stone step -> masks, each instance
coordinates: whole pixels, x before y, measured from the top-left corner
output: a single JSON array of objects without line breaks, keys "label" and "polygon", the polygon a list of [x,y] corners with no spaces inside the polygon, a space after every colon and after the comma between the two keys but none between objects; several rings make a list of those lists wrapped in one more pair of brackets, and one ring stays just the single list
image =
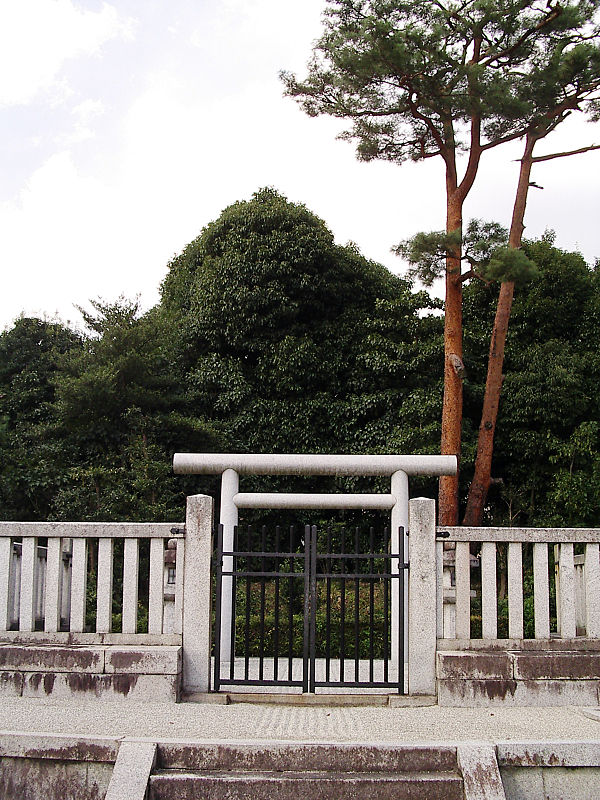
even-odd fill
[{"label": "stone step", "polygon": [[401,744],[383,743],[379,744],[283,742],[258,742],[188,743],[170,740],[158,744],[158,766],[165,770],[184,770],[190,772],[206,770],[232,770],[272,772],[319,771],[374,773],[385,772],[450,772],[458,770],[456,747],[445,744]]},{"label": "stone step", "polygon": [[219,771],[189,773],[158,771],[150,777],[148,799],[153,800],[296,800],[300,797],[304,800],[464,800],[462,777],[453,772],[437,772],[433,773],[417,772],[386,772],[372,773],[323,771],[297,772]]}]

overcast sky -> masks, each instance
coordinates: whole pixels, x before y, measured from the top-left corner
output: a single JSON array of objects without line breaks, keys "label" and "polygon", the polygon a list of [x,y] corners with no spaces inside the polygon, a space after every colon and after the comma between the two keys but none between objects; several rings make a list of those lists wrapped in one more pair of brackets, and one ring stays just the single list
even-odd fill
[{"label": "overcast sky", "polygon": [[[364,254],[398,272],[403,266],[389,248],[416,231],[444,227],[443,171],[439,163],[398,166],[384,163],[358,164],[351,144],[335,140],[342,124],[326,118],[308,119],[292,100],[283,97],[278,71],[285,68],[303,75],[313,41],[319,36],[323,0],[0,0],[0,260],[3,281],[0,296],[0,330],[22,313],[55,316],[78,323],[74,304],[85,305],[89,299],[140,295],[144,309],[154,304],[169,261],[228,205],[269,184],[322,217],[340,243],[355,241]],[[598,186],[600,152],[539,165],[533,179],[546,188],[531,191],[526,235],[539,236],[548,228],[556,229],[558,247],[580,250],[591,264],[600,254]],[[487,156],[465,214],[509,223],[519,151],[504,150]],[[555,136],[551,149],[566,149],[600,140],[599,131],[581,123]]]}]

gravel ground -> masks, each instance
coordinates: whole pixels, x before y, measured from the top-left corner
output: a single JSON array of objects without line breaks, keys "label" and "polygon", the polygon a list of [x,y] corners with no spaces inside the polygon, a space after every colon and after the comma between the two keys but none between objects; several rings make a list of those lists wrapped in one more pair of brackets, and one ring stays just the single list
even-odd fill
[{"label": "gravel ground", "polygon": [[491,741],[524,740],[548,741],[569,740],[600,740],[600,713],[596,719],[589,709],[559,708],[476,709],[427,707],[411,708],[304,707],[247,704],[219,705],[198,703],[162,704],[92,701],[75,702],[46,699],[4,698],[0,700],[0,727],[1,731],[49,733],[74,735],[129,736],[158,739],[177,738],[185,739],[332,741],[373,742],[486,740]]}]

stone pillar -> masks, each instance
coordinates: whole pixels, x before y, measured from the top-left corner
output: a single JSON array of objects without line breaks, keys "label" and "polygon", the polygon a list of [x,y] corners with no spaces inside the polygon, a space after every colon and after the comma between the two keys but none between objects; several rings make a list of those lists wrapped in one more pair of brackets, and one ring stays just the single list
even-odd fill
[{"label": "stone pillar", "polygon": [[[220,522],[223,526],[223,551],[232,551],[234,543],[234,530],[238,523],[238,509],[233,499],[239,490],[239,475],[234,469],[227,469],[222,473],[221,491]],[[233,607],[233,578],[225,575],[222,580],[221,603],[221,620],[220,657],[222,662],[229,662],[231,655],[231,625],[235,623],[232,619]],[[224,556],[223,561],[223,572],[231,572],[233,568],[233,556]]]},{"label": "stone pillar", "polygon": [[[408,500],[409,496],[408,477],[404,471],[396,471],[391,478],[391,493],[395,498],[395,503],[391,511],[391,546],[393,554],[399,552],[399,528],[404,527],[404,547],[405,561],[408,560]],[[391,582],[391,661],[396,664],[398,660],[399,601],[399,582],[394,578]],[[407,659],[408,633],[407,621],[408,597],[408,583],[405,579],[404,600],[404,658]],[[391,559],[391,574],[398,574],[399,568],[398,559]],[[399,666],[399,678],[404,667]]]},{"label": "stone pillar", "polygon": [[211,566],[212,544],[213,502],[211,496],[195,495],[187,498],[183,596],[183,692],[208,692],[210,684],[211,614]]},{"label": "stone pillar", "polygon": [[436,677],[435,670],[437,615],[436,606],[437,595],[436,576],[436,542],[435,501],[427,498],[414,498],[409,503],[410,544],[409,595],[409,644],[408,649],[409,659],[409,695],[434,695],[436,690]]}]

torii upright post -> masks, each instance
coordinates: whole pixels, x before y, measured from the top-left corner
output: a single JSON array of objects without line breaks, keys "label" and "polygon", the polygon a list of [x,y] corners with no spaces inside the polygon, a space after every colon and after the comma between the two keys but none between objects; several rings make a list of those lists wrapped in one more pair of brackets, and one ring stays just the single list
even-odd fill
[{"label": "torii upright post", "polygon": [[[391,493],[396,499],[391,511],[391,547],[392,553],[399,553],[399,530],[403,528],[404,546],[403,550],[405,562],[408,557],[408,504],[409,498],[408,475],[401,470],[394,473],[391,478]],[[399,584],[398,580],[391,580],[391,645],[392,663],[397,664],[399,672],[397,677],[402,678],[401,671],[403,667],[398,658],[399,648],[400,607]],[[406,659],[408,651],[408,626],[406,617],[408,606],[408,581],[404,581],[403,605],[405,618],[404,623],[404,658]],[[399,559],[391,559],[391,574],[398,574],[400,569]]]},{"label": "torii upright post", "polygon": [[[230,468],[222,472],[221,489],[220,522],[223,526],[223,551],[232,552],[234,548],[234,534],[235,528],[238,524],[238,508],[234,501],[234,496],[239,492],[239,473]],[[231,652],[231,629],[233,610],[233,579],[231,575],[224,575],[222,579],[221,606],[221,629],[220,646],[221,662],[230,662]],[[224,556],[223,561],[223,573],[233,572],[233,556]]]}]

